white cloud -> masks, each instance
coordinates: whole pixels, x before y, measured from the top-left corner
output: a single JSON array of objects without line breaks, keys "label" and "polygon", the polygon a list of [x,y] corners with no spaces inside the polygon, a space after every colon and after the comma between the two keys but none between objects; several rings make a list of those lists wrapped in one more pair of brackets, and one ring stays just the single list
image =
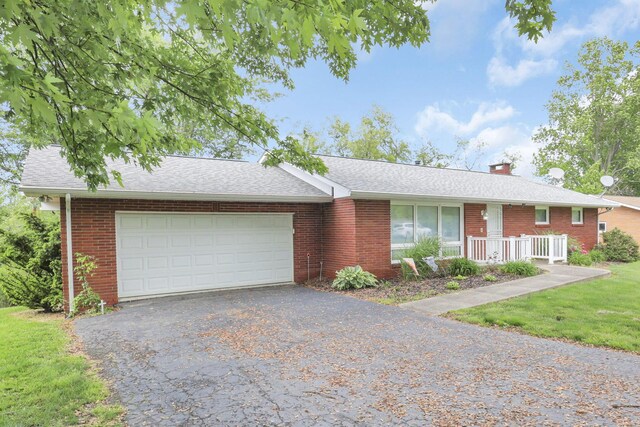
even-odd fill
[{"label": "white cloud", "polygon": [[[510,105],[503,101],[477,103],[477,108],[467,120],[463,120],[450,111],[443,111],[440,104],[429,105],[418,114],[415,130],[420,136],[429,138],[446,151],[451,151],[457,137],[463,137],[468,139],[470,143],[466,153],[469,158],[476,158],[475,167],[480,170],[486,170],[488,164],[504,160],[504,153],[518,153],[522,158],[517,165],[516,174],[529,177],[533,177],[535,169],[532,164],[533,156],[538,147],[532,142],[532,129],[524,124],[512,121],[518,112]],[[483,145],[485,154],[477,160],[477,149],[479,145]],[[460,110],[461,106],[456,104],[446,103],[454,111]]]},{"label": "white cloud", "polygon": [[[573,21],[562,24],[556,23],[552,31],[536,42],[518,36],[514,28],[514,21],[507,17],[500,21],[493,32],[494,54],[487,67],[487,74],[490,84],[496,86],[517,86],[532,78],[553,72],[557,67],[559,56],[564,47],[569,44],[582,41],[588,38],[606,36],[614,38],[623,32],[640,28],[640,0],[618,0],[593,12],[582,26]],[[514,65],[510,64],[507,58],[514,56],[514,51],[517,58]]]},{"label": "white cloud", "polygon": [[472,142],[483,143],[488,150],[507,146],[519,143],[529,136],[521,129],[513,125],[505,125],[498,127],[488,127],[481,130],[476,136],[471,139]]},{"label": "white cloud", "polygon": [[522,157],[516,164],[515,174],[531,178],[533,178],[535,174],[535,167],[533,164],[533,158],[539,147],[532,141],[532,136],[536,131],[538,129],[534,129],[530,132],[519,131],[510,144],[501,147],[500,151],[494,151],[490,157],[491,159],[491,163],[496,163],[504,160],[504,153],[517,154]]},{"label": "white cloud", "polygon": [[463,136],[473,133],[486,124],[500,122],[508,119],[512,117],[516,114],[516,110],[510,105],[503,101],[495,102],[483,102],[479,104],[476,110],[468,121],[461,121],[456,119],[449,113],[441,110],[439,104],[430,105],[418,114],[415,130],[419,135],[426,136],[429,132],[438,131],[449,133],[454,135]]},{"label": "white cloud", "polygon": [[557,61],[553,59],[534,60],[528,59],[522,59],[514,66],[508,64],[503,57],[498,56],[491,59],[487,67],[487,75],[491,84],[495,86],[506,86],[511,87],[520,85],[525,81],[531,78],[552,72],[557,67]]}]

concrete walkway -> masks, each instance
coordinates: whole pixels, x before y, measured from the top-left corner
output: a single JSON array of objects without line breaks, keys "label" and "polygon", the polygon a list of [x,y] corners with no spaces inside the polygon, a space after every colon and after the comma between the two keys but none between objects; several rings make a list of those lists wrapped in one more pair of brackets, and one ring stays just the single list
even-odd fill
[{"label": "concrete walkway", "polygon": [[474,289],[465,290],[460,292],[443,295],[399,305],[402,307],[435,316],[451,311],[472,307],[519,296],[547,289],[588,280],[609,275],[610,271],[604,269],[558,265],[538,265],[546,271],[544,274]]}]

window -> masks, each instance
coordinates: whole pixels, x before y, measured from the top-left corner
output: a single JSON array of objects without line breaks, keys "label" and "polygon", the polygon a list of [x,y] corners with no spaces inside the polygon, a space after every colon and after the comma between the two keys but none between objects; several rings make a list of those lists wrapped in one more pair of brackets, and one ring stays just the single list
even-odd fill
[{"label": "window", "polygon": [[572,224],[583,224],[583,208],[575,207],[573,207],[571,213],[572,211]]},{"label": "window", "polygon": [[461,232],[460,223],[460,207],[451,207],[447,206],[442,208],[442,226],[443,230],[442,237],[443,242],[456,242],[461,240],[460,237]]},{"label": "window", "polygon": [[549,224],[549,207],[547,206],[536,206],[535,209],[535,224]]},{"label": "window", "polygon": [[599,222],[598,225],[598,230],[601,234],[602,233],[607,231],[607,223],[605,222]]},{"label": "window", "polygon": [[392,235],[391,240],[392,244],[412,243],[415,241],[414,236],[414,207],[411,205],[397,205],[391,207],[391,223]]},{"label": "window", "polygon": [[403,250],[414,245],[420,239],[426,237],[435,237],[440,238],[443,244],[440,256],[461,256],[463,252],[462,205],[436,205],[404,203],[393,203],[391,207],[391,238],[392,260],[397,263],[402,254]]},{"label": "window", "polygon": [[418,239],[425,237],[438,237],[439,233],[438,220],[438,206],[417,206],[417,220],[416,235]]}]

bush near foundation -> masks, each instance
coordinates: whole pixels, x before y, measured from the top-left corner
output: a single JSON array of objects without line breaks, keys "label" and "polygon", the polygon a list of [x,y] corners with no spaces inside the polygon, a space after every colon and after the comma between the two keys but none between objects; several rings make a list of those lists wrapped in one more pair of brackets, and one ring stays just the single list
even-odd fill
[{"label": "bush near foundation", "polygon": [[639,248],[638,243],[634,240],[632,236],[617,228],[610,231],[602,233],[603,244],[598,248],[602,250],[608,261],[621,262],[633,262],[640,259]]}]

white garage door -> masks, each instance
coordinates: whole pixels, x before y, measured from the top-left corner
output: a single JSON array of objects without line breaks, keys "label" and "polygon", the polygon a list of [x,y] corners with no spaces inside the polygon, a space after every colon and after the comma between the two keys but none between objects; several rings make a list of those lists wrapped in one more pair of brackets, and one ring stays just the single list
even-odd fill
[{"label": "white garage door", "polygon": [[116,213],[118,289],[120,299],[221,288],[288,282],[293,281],[293,243],[292,216],[288,214],[171,214],[149,213]]}]

